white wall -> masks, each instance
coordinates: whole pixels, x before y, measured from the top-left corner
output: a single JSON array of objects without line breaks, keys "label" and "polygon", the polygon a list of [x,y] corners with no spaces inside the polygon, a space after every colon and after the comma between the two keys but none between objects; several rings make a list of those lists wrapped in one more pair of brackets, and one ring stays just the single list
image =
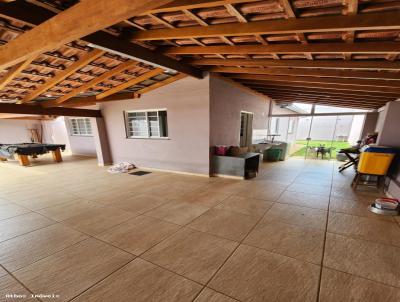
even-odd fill
[{"label": "white wall", "polygon": [[[128,161],[140,167],[145,167],[203,174],[209,175],[209,77],[200,80],[188,77],[153,91],[145,94],[139,99],[105,103],[100,106],[105,121],[113,162]],[[168,131],[169,139],[126,138],[124,111],[135,110],[150,110],[153,109],[167,109]]]},{"label": "white wall", "polygon": [[67,129],[66,130],[65,124],[64,117],[59,117],[55,119],[47,121],[42,121],[43,131],[43,142],[47,143],[60,144],[65,144],[66,146],[66,151],[71,151],[70,146]]},{"label": "white wall", "polygon": [[79,155],[92,156],[96,157],[96,148],[94,138],[93,136],[82,136],[72,135],[70,129],[70,122],[68,117],[66,117],[64,122],[64,126],[66,129],[68,135],[69,145],[70,150],[72,154]]},{"label": "white wall", "polygon": [[40,129],[40,125],[41,125],[40,121],[34,120],[22,120],[4,119],[0,119],[0,144],[27,143],[31,142],[31,135],[29,129],[35,128],[36,129]]},{"label": "white wall", "polygon": [[210,77],[210,127],[211,131],[210,140],[210,145],[213,146],[217,145],[236,146],[240,145],[240,112],[244,111],[253,113],[253,141],[257,139],[262,139],[267,137],[269,101],[268,99],[248,93],[241,89],[217,77]]}]

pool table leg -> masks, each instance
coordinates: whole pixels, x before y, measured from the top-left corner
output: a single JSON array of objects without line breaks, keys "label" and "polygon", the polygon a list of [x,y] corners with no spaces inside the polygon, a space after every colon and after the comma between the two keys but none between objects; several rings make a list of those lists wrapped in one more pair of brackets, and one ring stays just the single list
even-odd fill
[{"label": "pool table leg", "polygon": [[56,162],[62,162],[62,157],[61,152],[59,147],[58,149],[57,149],[53,151],[52,152],[53,160]]},{"label": "pool table leg", "polygon": [[29,159],[27,155],[22,155],[18,154],[18,157],[20,165],[25,166],[31,165],[30,164],[30,163]]}]

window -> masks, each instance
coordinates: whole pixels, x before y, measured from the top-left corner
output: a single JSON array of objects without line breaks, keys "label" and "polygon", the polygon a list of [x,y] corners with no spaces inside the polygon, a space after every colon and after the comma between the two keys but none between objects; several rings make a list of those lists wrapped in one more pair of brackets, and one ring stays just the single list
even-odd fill
[{"label": "window", "polygon": [[270,134],[278,134],[279,132],[279,118],[273,117],[272,116],[271,121]]},{"label": "window", "polygon": [[167,116],[167,110],[150,110],[148,111],[131,111],[125,113],[127,136],[129,138],[163,138],[168,137]]},{"label": "window", "polygon": [[293,119],[289,119],[288,128],[288,134],[292,134],[294,131],[294,121]]},{"label": "window", "polygon": [[91,136],[92,132],[91,123],[89,118],[71,118],[70,121],[70,129],[71,135],[78,136]]}]

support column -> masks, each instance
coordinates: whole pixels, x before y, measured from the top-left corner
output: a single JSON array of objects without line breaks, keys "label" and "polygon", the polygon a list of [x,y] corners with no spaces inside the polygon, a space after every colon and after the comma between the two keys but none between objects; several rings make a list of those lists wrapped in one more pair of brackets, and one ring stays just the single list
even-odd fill
[{"label": "support column", "polygon": [[379,114],[378,112],[368,112],[365,116],[365,118],[362,131],[360,137],[360,139],[364,138],[367,134],[372,133],[376,132],[375,131],[376,126]]},{"label": "support column", "polygon": [[101,166],[108,165],[112,164],[112,158],[107,134],[104,120],[101,116],[97,118],[92,118],[91,121],[92,131],[97,155],[98,163]]}]

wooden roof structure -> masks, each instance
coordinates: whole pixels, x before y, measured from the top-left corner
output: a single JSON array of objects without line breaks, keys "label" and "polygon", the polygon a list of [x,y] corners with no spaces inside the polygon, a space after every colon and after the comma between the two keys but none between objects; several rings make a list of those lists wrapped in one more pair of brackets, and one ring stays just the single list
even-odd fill
[{"label": "wooden roof structure", "polygon": [[376,110],[387,102],[400,98],[400,0],[183,0],[138,1],[126,0],[104,1],[48,0],[0,1],[0,101],[26,104],[35,103],[45,107],[74,107],[109,101],[138,97],[142,94],[187,76],[201,78],[203,71],[213,72],[273,99],[278,103],[299,102]]}]

